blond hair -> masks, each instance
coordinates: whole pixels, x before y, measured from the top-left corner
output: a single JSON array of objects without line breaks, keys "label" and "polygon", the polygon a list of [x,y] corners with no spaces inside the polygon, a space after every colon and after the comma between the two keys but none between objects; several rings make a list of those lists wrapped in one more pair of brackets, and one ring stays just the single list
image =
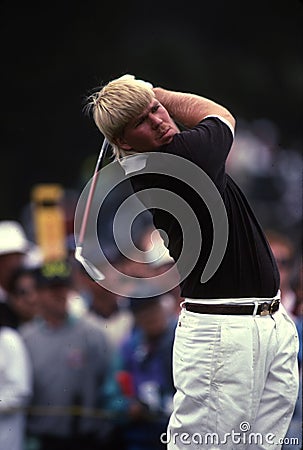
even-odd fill
[{"label": "blond hair", "polygon": [[112,146],[115,157],[119,158],[125,155],[125,152],[117,146],[116,138],[121,137],[125,127],[131,120],[142,113],[150,103],[155,96],[151,85],[141,80],[138,80],[132,75],[127,74],[111,81],[102,87],[100,91],[91,95],[88,99],[87,108],[88,112],[92,111],[94,121],[96,125]]}]

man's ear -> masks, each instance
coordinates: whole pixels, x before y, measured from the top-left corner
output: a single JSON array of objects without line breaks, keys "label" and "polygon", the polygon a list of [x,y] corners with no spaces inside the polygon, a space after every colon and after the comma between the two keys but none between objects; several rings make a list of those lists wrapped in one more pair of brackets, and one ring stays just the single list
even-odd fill
[{"label": "man's ear", "polygon": [[114,143],[120,148],[125,151],[129,151],[132,150],[132,147],[126,143],[124,139],[121,137],[117,137],[116,139],[115,137]]}]

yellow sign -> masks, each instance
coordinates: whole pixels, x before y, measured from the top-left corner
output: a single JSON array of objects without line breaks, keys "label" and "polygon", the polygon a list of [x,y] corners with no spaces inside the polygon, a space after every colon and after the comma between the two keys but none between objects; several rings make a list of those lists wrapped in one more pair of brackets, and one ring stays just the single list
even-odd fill
[{"label": "yellow sign", "polygon": [[33,206],[33,214],[35,230],[36,240],[42,251],[45,263],[46,262],[65,259],[67,255],[66,244],[65,215],[61,203],[64,193],[63,188],[58,184],[39,184],[34,187],[31,195]]}]

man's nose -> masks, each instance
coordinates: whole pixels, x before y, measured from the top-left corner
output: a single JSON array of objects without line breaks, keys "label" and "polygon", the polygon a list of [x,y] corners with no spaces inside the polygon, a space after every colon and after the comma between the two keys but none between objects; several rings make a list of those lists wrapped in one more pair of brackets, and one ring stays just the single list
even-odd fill
[{"label": "man's nose", "polygon": [[156,116],[152,115],[150,115],[149,118],[152,128],[155,129],[164,122],[163,121],[161,118],[160,118]]}]

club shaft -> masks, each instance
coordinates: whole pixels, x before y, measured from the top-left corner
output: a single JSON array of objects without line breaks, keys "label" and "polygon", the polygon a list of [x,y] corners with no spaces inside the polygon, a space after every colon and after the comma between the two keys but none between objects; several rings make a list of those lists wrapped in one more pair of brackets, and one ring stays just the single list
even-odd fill
[{"label": "club shaft", "polygon": [[79,236],[79,246],[82,247],[86,230],[89,214],[97,182],[98,178],[99,166],[100,168],[108,143],[108,142],[106,138],[104,138],[103,142],[98,158],[93,175],[87,201],[85,207],[84,213],[81,225]]}]

